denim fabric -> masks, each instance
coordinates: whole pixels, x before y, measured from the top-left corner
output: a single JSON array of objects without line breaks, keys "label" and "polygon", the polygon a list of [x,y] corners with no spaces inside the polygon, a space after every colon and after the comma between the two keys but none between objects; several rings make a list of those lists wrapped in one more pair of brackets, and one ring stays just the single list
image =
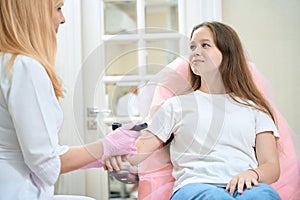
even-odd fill
[{"label": "denim fabric", "polygon": [[223,188],[215,186],[210,184],[196,183],[192,183],[185,186],[178,190],[172,195],[171,200],[231,200],[235,199],[242,200],[279,200],[281,199],[277,192],[270,186],[266,184],[260,183],[259,182],[259,186],[253,186],[251,190],[245,188],[243,194],[238,194],[236,190],[233,196],[232,196]]}]

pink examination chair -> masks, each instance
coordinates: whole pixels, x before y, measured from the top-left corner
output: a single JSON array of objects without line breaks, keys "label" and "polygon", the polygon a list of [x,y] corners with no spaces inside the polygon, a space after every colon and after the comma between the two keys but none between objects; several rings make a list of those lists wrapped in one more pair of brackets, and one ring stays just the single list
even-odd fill
[{"label": "pink examination chair", "polygon": [[[139,165],[139,179],[138,200],[166,200],[171,198],[174,181],[174,179],[171,174],[172,170],[172,165],[170,162],[169,157],[168,144],[164,148],[154,153]],[[279,146],[279,152],[281,171],[281,175],[278,181],[272,185],[278,192],[283,200],[300,200],[300,176],[299,165],[297,156],[293,141],[295,141],[296,137],[279,111],[273,106],[280,135]],[[188,83],[188,70],[189,66],[187,61],[182,58],[178,58],[172,62],[159,73],[157,79],[149,83],[140,94],[142,97],[144,90],[148,100],[149,96],[149,90],[153,90],[153,99],[149,102],[150,115],[150,117],[165,100],[175,95],[183,94],[192,91]],[[272,96],[271,91],[265,78],[261,75],[253,64],[249,62],[249,66],[257,86],[260,90],[270,102],[272,105]]]}]

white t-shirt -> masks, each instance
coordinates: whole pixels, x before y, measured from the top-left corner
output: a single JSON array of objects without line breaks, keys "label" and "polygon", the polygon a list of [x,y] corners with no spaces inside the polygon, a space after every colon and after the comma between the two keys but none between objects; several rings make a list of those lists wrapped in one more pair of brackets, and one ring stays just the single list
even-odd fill
[{"label": "white t-shirt", "polygon": [[59,156],[67,151],[68,147],[58,145],[58,133],[62,123],[63,118],[63,114],[59,104],[55,96],[52,84],[43,66],[34,59],[24,56],[18,56],[15,61],[11,69],[7,71],[7,64],[11,56],[9,53],[3,57],[0,53],[0,155],[0,195],[2,199],[26,200],[45,199],[50,199],[53,197],[54,185],[58,178],[60,171],[60,160]]},{"label": "white t-shirt", "polygon": [[155,134],[165,143],[172,134],[175,136],[171,143],[170,148],[171,161],[174,167],[172,173],[175,179],[174,191],[175,191],[187,184],[197,182],[214,184],[220,186],[226,186],[233,176],[245,170],[252,168],[256,168],[258,165],[254,151],[256,134],[266,131],[272,131],[275,136],[280,137],[274,123],[268,115],[254,108],[240,104],[235,101],[227,94],[207,94],[198,90],[189,94],[170,98],[165,103],[155,114],[150,122],[148,130]]}]

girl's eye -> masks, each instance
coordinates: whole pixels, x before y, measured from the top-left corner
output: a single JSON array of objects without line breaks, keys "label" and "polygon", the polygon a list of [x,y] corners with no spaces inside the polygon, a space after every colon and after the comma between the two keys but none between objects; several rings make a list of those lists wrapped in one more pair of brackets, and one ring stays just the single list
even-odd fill
[{"label": "girl's eye", "polygon": [[202,46],[203,48],[208,47],[209,47],[211,46],[207,43],[203,43]]},{"label": "girl's eye", "polygon": [[196,49],[196,45],[190,45],[190,50],[194,51]]}]

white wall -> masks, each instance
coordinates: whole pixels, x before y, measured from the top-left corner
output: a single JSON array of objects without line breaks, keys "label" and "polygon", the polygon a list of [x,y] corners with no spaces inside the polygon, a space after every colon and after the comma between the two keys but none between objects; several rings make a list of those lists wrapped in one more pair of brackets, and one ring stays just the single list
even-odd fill
[{"label": "white wall", "polygon": [[248,53],[250,60],[254,62],[259,69],[270,81],[274,89],[275,101],[277,107],[287,120],[292,129],[300,136],[300,124],[297,119],[300,119],[300,109],[298,105],[300,101],[300,64],[299,60],[300,46],[300,0],[223,0],[222,3],[223,22],[233,26],[239,34]]}]

